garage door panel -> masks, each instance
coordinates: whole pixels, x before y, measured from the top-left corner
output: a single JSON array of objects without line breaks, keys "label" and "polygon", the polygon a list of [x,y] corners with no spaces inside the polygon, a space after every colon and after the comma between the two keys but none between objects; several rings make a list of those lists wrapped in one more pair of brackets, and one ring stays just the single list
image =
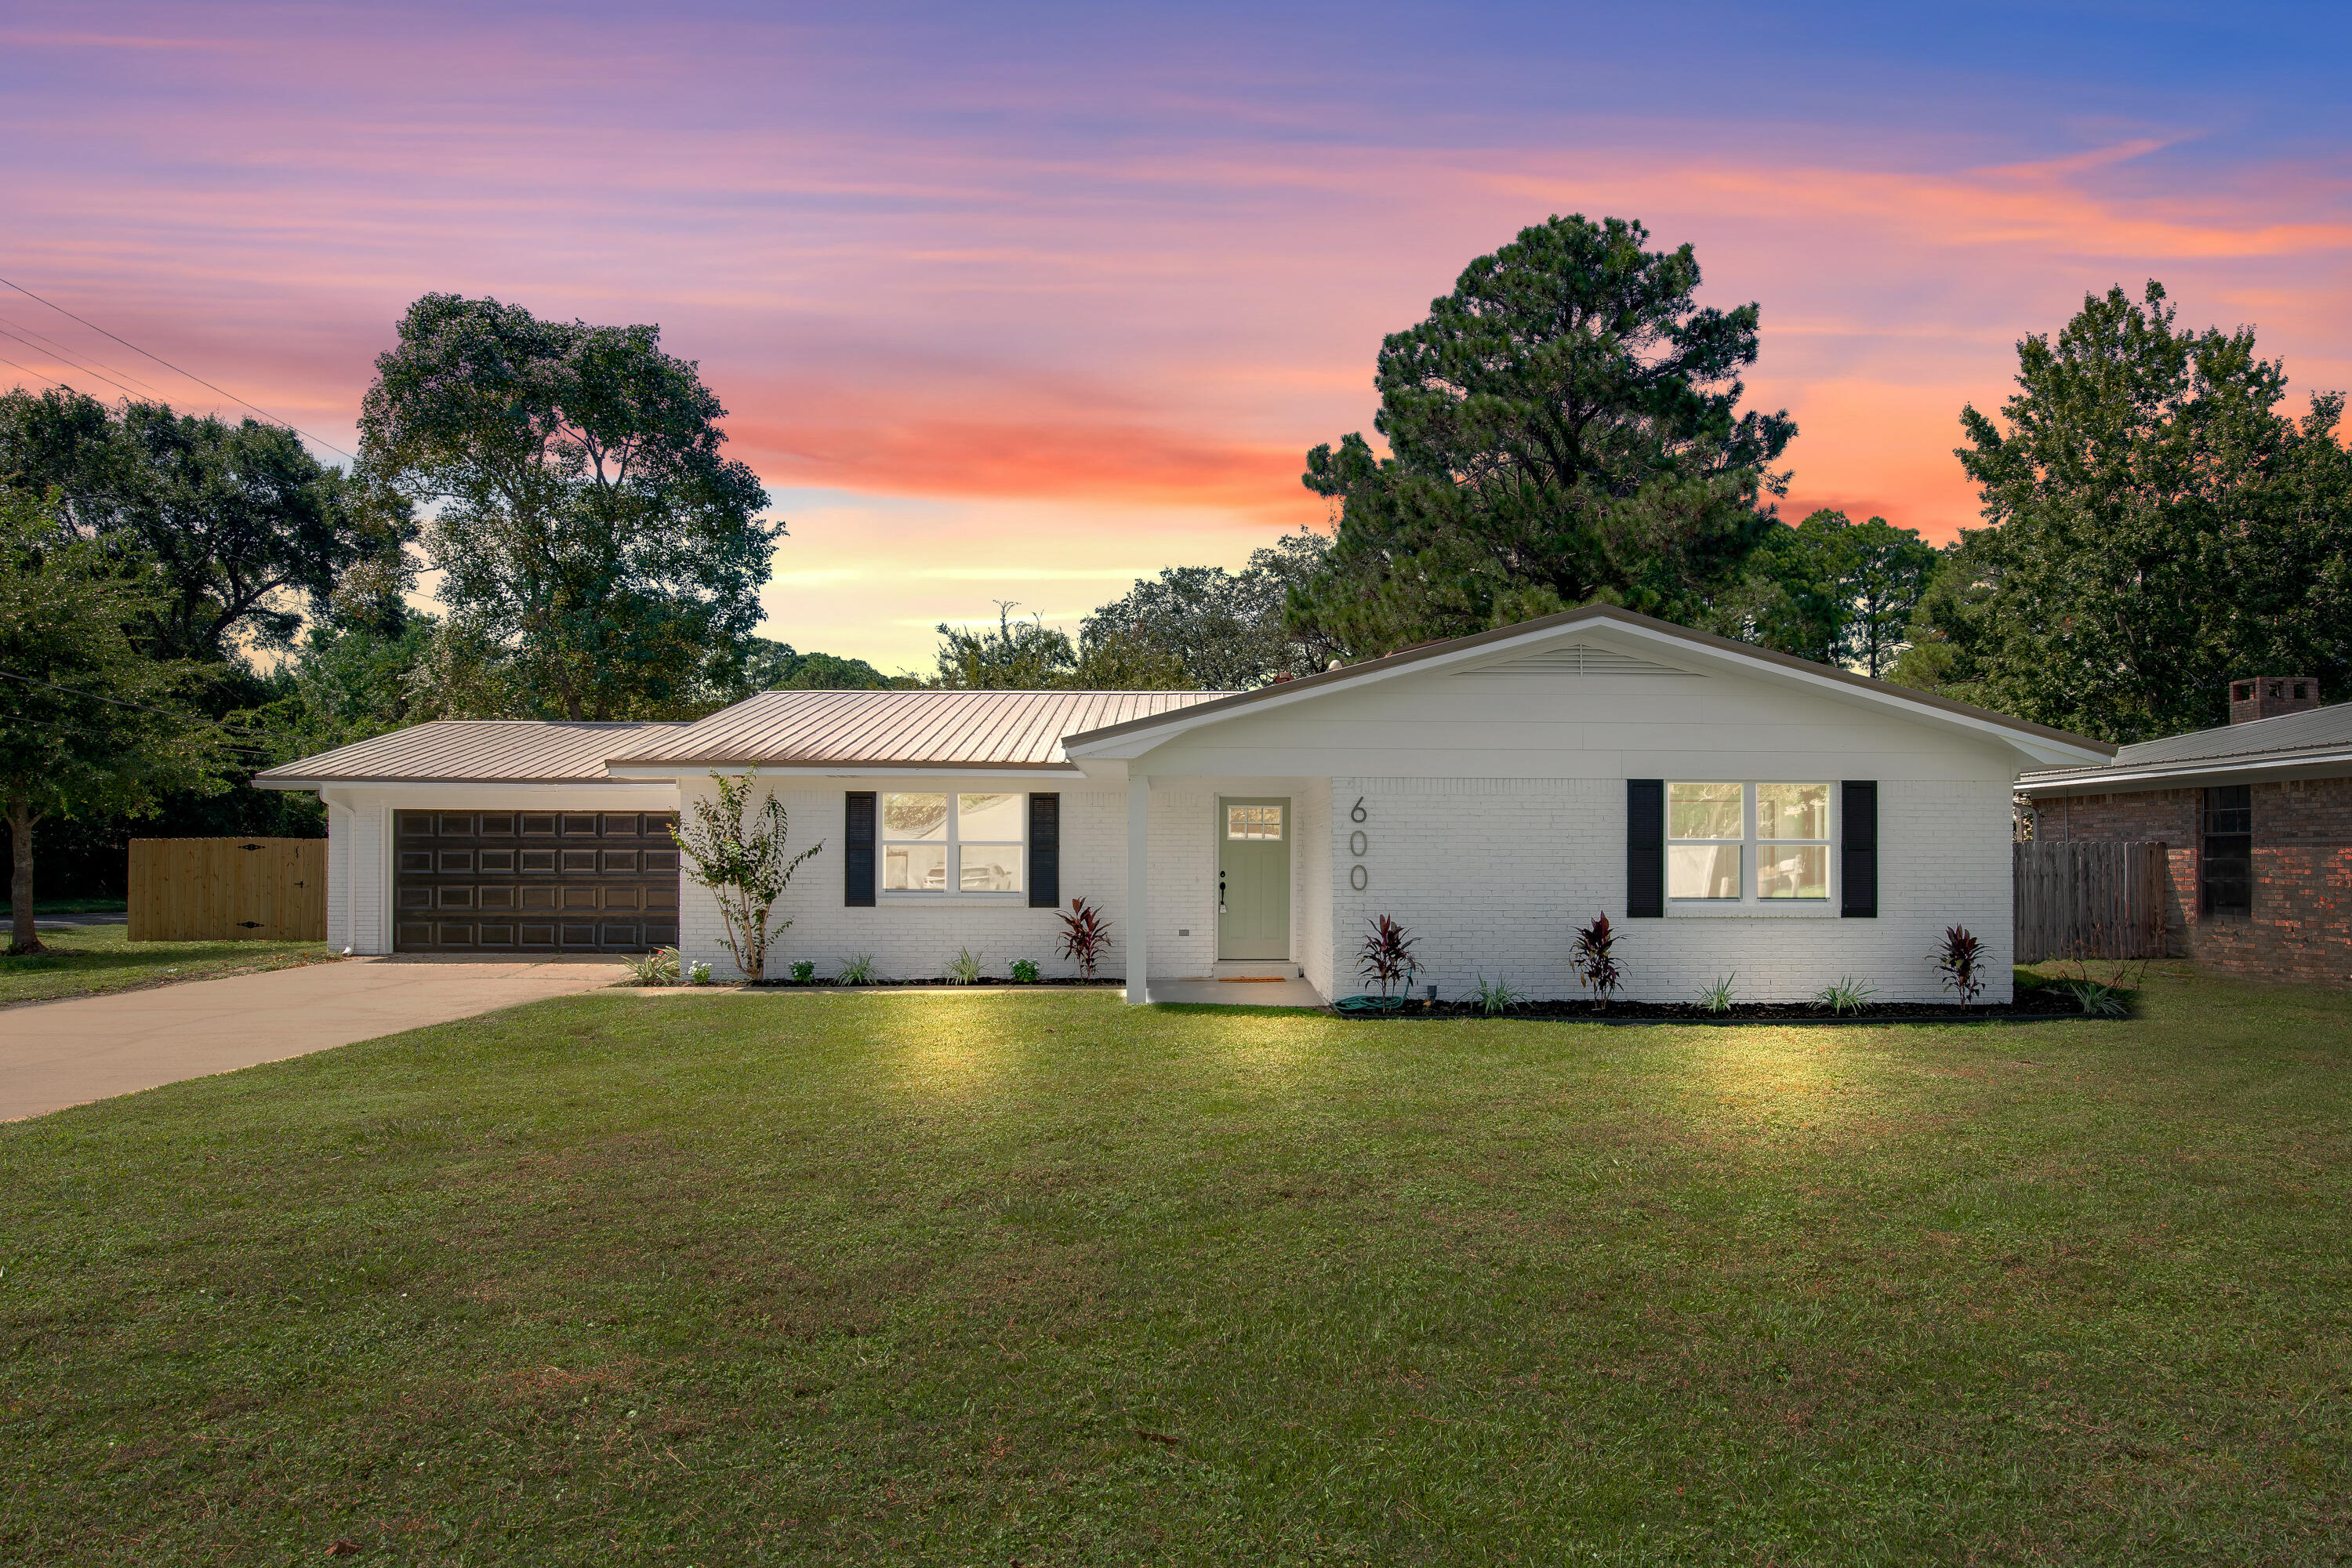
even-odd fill
[{"label": "garage door panel", "polygon": [[395,812],[395,948],[400,951],[488,952],[557,951],[640,951],[677,942],[677,856],[668,834],[675,814],[425,810]]}]

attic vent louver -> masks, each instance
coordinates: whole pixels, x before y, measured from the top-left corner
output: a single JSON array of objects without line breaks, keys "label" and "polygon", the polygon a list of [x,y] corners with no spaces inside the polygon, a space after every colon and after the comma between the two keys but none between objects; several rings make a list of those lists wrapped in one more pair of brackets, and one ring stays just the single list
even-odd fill
[{"label": "attic vent louver", "polygon": [[1696,679],[1687,672],[1613,650],[1586,644],[1573,643],[1458,673],[1465,675],[1554,677],[1601,676]]}]

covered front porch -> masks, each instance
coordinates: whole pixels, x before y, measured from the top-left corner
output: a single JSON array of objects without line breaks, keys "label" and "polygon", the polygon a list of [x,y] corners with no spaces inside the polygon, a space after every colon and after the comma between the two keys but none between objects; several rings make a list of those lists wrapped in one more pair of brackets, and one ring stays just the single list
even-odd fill
[{"label": "covered front porch", "polygon": [[1131,774],[1128,780],[1128,929],[1125,934],[1129,1001],[1320,1006],[1332,995],[1332,784],[1328,778]]}]

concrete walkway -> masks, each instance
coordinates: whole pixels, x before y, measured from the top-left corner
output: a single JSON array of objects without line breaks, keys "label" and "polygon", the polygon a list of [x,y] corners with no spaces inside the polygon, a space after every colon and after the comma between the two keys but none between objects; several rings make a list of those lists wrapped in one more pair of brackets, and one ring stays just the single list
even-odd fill
[{"label": "concrete walkway", "polygon": [[609,986],[625,973],[618,959],[591,958],[495,963],[418,957],[361,959],[0,1008],[0,1121],[36,1116],[69,1106],[284,1058],[550,997]]}]

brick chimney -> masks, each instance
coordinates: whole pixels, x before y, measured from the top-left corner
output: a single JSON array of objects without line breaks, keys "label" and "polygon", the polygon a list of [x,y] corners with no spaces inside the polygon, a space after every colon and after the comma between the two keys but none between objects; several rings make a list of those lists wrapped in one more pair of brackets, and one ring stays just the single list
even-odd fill
[{"label": "brick chimney", "polygon": [[2316,680],[2302,677],[2263,677],[2230,682],[2230,722],[2233,724],[2316,709],[2322,705]]}]

